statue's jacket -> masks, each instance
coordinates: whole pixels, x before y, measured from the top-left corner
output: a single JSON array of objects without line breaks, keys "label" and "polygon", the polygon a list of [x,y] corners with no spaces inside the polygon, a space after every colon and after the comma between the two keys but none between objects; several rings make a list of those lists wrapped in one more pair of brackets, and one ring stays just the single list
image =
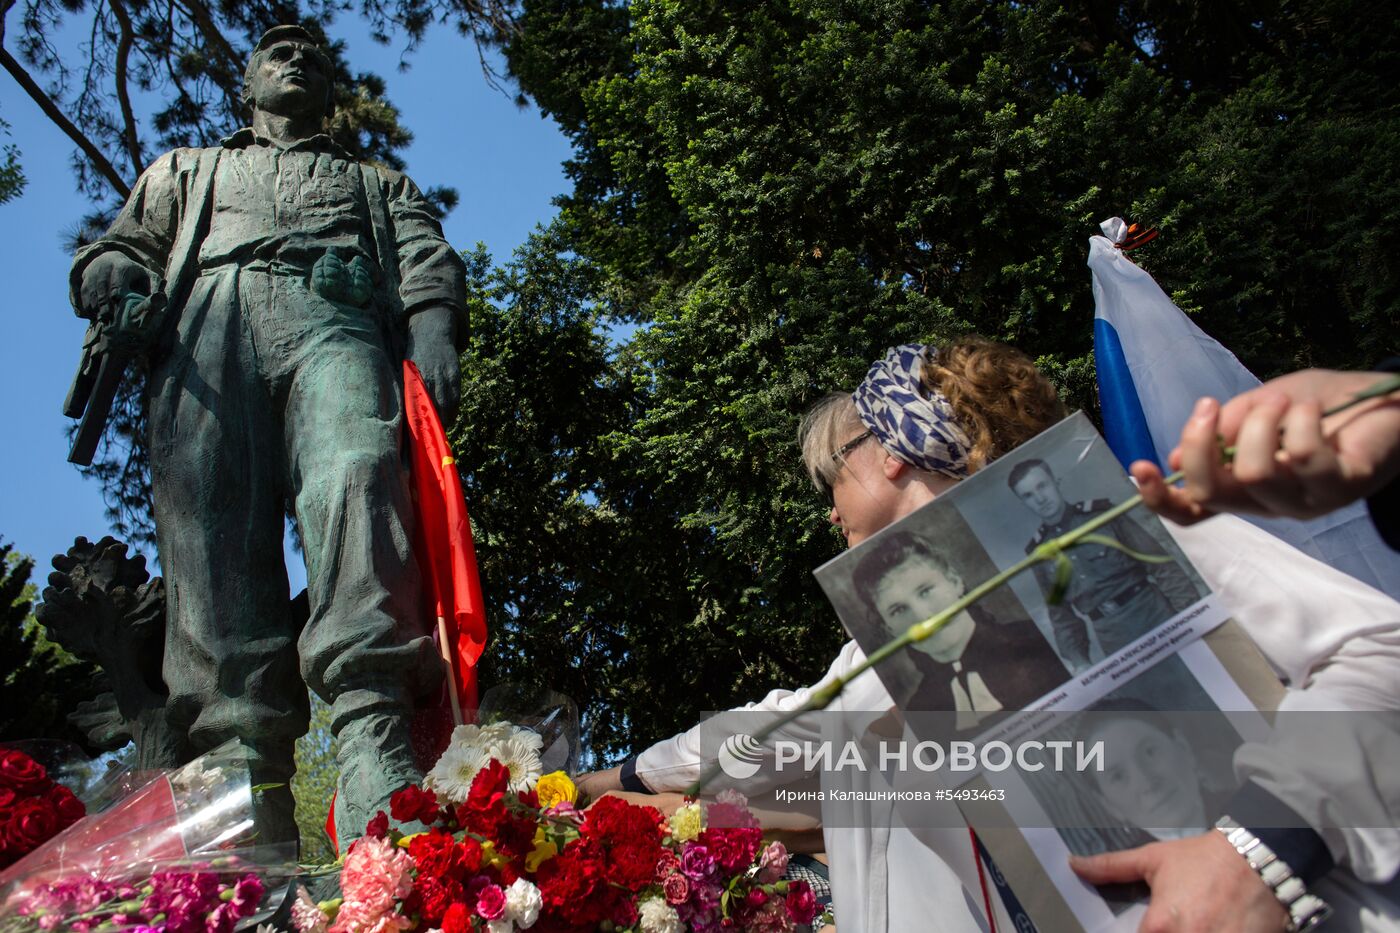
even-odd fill
[{"label": "statue's jacket", "polygon": [[[153,290],[165,291],[173,314],[179,315],[196,278],[226,267],[307,276],[317,259],[333,249],[345,262],[360,255],[376,273],[375,301],[400,324],[419,309],[446,304],[465,314],[463,265],[446,241],[429,202],[408,177],[394,170],[361,162],[321,133],[282,149],[244,128],[214,147],[172,150],[144,171],[125,205],[105,236],[78,252],[70,276],[70,298],[77,309],[83,271],[97,256],[118,250],[151,272]],[[183,333],[190,322],[178,322],[175,327]],[[459,321],[458,335],[466,334],[465,321]]]}]

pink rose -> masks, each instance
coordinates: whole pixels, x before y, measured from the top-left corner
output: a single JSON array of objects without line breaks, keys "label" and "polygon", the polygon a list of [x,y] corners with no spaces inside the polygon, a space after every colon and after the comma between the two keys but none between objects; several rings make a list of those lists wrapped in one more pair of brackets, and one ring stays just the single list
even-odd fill
[{"label": "pink rose", "polygon": [[506,904],[506,896],[504,890],[499,885],[489,884],[480,890],[477,896],[476,911],[479,916],[488,921],[500,919],[504,915]]},{"label": "pink rose", "polygon": [[771,884],[777,882],[787,870],[789,858],[787,851],[781,842],[774,841],[767,846],[760,855],[757,879],[760,884]]},{"label": "pink rose", "polygon": [[677,873],[672,873],[663,880],[663,891],[667,902],[673,906],[684,903],[688,898],[690,891],[690,883],[684,875]]}]

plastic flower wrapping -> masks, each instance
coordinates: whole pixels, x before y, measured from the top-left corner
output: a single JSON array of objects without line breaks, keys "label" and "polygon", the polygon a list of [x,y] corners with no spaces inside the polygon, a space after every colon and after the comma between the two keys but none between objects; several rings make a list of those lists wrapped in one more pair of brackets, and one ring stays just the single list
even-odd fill
[{"label": "plastic flower wrapping", "polygon": [[254,796],[243,751],[235,742],[227,744],[175,771],[138,774],[127,772],[97,788],[111,805],[81,818],[0,873],[0,931],[108,931],[139,930],[145,933],[225,933],[269,910],[263,905],[266,893],[295,871],[295,847],[257,845],[253,817]]}]

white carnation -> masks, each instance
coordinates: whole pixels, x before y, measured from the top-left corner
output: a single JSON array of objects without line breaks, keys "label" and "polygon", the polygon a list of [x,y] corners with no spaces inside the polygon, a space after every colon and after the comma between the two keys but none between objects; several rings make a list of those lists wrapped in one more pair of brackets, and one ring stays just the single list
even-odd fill
[{"label": "white carnation", "polygon": [[542,908],[542,897],[538,887],[524,878],[518,878],[506,889],[506,916],[513,921],[522,929],[528,929],[535,924]]},{"label": "white carnation", "polygon": [[505,917],[495,920],[487,921],[486,926],[487,933],[515,933],[515,927],[511,920]]},{"label": "white carnation", "polygon": [[640,929],[645,933],[684,933],[684,928],[675,909],[660,898],[650,898],[641,902],[639,912]]}]

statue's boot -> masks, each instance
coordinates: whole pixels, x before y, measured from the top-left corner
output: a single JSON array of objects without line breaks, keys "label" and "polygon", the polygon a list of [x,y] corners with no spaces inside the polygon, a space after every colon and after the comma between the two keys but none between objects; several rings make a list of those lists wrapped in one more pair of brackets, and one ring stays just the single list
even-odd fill
[{"label": "statue's boot", "polygon": [[336,826],[341,852],[345,851],[351,841],[364,835],[366,825],[379,811],[390,812],[390,795],[403,787],[421,782],[422,774],[415,765],[410,736],[411,707],[399,692],[390,690],[356,689],[343,692],[333,703],[333,728],[338,740],[339,781],[336,802]]}]

